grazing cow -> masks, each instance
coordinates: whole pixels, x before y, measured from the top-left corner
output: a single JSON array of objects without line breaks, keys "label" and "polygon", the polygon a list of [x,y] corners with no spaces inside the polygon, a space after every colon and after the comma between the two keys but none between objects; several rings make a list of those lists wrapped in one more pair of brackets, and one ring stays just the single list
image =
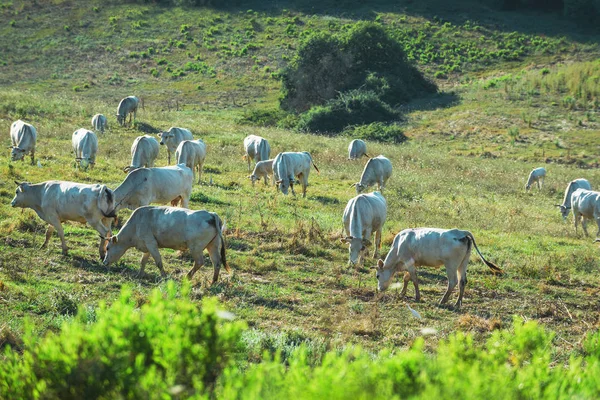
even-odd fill
[{"label": "grazing cow", "polygon": [[152,168],[159,152],[159,143],[153,136],[147,135],[142,136],[138,136],[134,141],[131,148],[131,154],[132,158],[131,165],[124,168],[124,172],[128,173],[135,169],[143,167]]},{"label": "grazing cow", "polygon": [[378,190],[382,192],[385,185],[392,173],[392,165],[389,159],[380,154],[379,156],[369,159],[366,164],[363,171],[359,182],[353,184],[350,186],[355,186],[357,195],[359,194],[367,188],[376,184],[378,185]]},{"label": "grazing cow", "polygon": [[117,234],[110,238],[104,262],[106,266],[119,260],[129,248],[134,247],[144,253],[141,260],[140,275],[144,275],[144,268],[151,254],[163,277],[166,276],[158,248],[168,248],[178,250],[189,249],[194,261],[194,267],[187,273],[187,278],[191,279],[196,271],[203,265],[203,251],[207,247],[214,270],[212,283],[217,282],[221,264],[230,272],[226,259],[225,243],[222,231],[223,227],[222,221],[216,213],[203,210],[197,211],[171,207],[144,206],[135,210],[129,219]]},{"label": "grazing cow", "polygon": [[166,145],[168,154],[168,166],[170,163],[171,153],[175,152],[179,144],[184,140],[193,140],[192,133],[188,129],[175,127],[171,127],[168,131],[164,132],[160,132],[157,134],[160,138],[160,145]]},{"label": "grazing cow", "polygon": [[582,219],[581,223],[586,237],[589,236],[587,230],[587,219],[595,220],[598,226],[598,231],[596,236],[600,235],[600,192],[583,189],[576,189],[571,196],[571,205],[573,210],[575,230],[576,234],[579,221]]},{"label": "grazing cow", "polygon": [[285,195],[289,194],[287,189],[291,187],[292,194],[295,196],[293,185],[296,180],[296,177],[301,178],[301,180],[303,191],[303,197],[306,197],[306,189],[308,185],[308,180],[311,164],[312,164],[319,174],[317,166],[315,165],[309,152],[284,152],[277,155],[273,162],[273,173],[278,189]]},{"label": "grazing cow", "polygon": [[267,140],[259,136],[253,135],[248,135],[244,140],[244,146],[245,152],[244,159],[246,159],[248,164],[248,171],[250,171],[250,165],[252,159],[256,163],[260,161],[268,160],[270,155],[270,146]]},{"label": "grazing cow", "polygon": [[206,157],[206,144],[200,139],[196,140],[185,140],[179,143],[175,152],[176,156],[177,164],[184,164],[190,168],[195,176],[195,169],[197,166],[198,172],[198,183],[200,185],[203,165]]},{"label": "grazing cow", "polygon": [[72,138],[72,145],[76,160],[79,164],[81,168],[85,169],[89,166],[93,167],[95,164],[96,156],[98,149],[98,140],[95,133],[84,128],[80,128],[73,133]]},{"label": "grazing cow", "polygon": [[572,181],[569,183],[565,191],[562,205],[556,204],[555,206],[559,208],[564,221],[565,221],[572,207],[571,204],[571,197],[573,192],[578,189],[583,189],[592,190],[591,185],[586,179],[581,178]]},{"label": "grazing cow", "polygon": [[544,167],[540,167],[532,170],[529,175],[527,182],[525,186],[526,191],[528,191],[535,181],[536,184],[537,183],[538,188],[540,191],[543,185],[546,174],[546,170]]},{"label": "grazing cow", "polygon": [[360,139],[354,139],[350,144],[348,148],[348,154],[349,152],[348,160],[354,160],[359,159],[364,156],[370,158],[367,153],[366,143]]},{"label": "grazing cow", "polygon": [[440,305],[446,303],[454,288],[459,283],[459,296],[455,305],[458,309],[461,305],[465,287],[467,283],[467,266],[471,252],[471,245],[473,245],[484,263],[491,269],[494,274],[502,274],[502,270],[494,264],[486,260],[480,252],[473,236],[469,231],[454,229],[449,230],[433,228],[416,228],[412,229],[406,229],[397,234],[393,242],[392,247],[384,260],[379,259],[376,267],[378,283],[378,290],[383,291],[387,289],[396,272],[405,271],[404,278],[404,283],[401,296],[405,295],[408,281],[412,280],[415,288],[416,301],[421,300],[415,266],[429,266],[436,267],[441,265],[445,266],[448,279],[448,289],[440,301]]},{"label": "grazing cow", "polygon": [[139,207],[148,205],[152,203],[165,204],[170,202],[174,207],[180,200],[184,208],[188,207],[192,189],[193,177],[192,170],[182,163],[174,166],[147,168],[139,168],[130,172],[122,183],[114,190],[115,204],[115,214],[122,208],[128,208],[133,210]]},{"label": "grazing cow", "polygon": [[349,265],[363,264],[364,254],[368,252],[368,248],[371,244],[370,240],[373,232],[375,232],[375,248],[373,257],[378,259],[381,242],[382,229],[386,219],[387,213],[387,204],[385,198],[378,192],[376,191],[371,193],[358,195],[349,201],[344,211],[343,218],[344,227],[347,235],[344,239],[339,239],[344,243],[349,244]]},{"label": "grazing cow", "polygon": [[135,96],[128,96],[120,101],[119,105],[118,105],[116,117],[118,122],[120,126],[125,126],[127,116],[129,115],[129,123],[131,126],[132,118],[134,122],[136,118],[137,109],[139,104],[139,99]]},{"label": "grazing cow", "polygon": [[25,154],[30,153],[32,166],[34,163],[35,150],[37,137],[37,132],[33,125],[26,123],[22,120],[18,120],[13,122],[10,129],[10,134],[12,146],[11,149],[11,161],[24,160]]},{"label": "grazing cow", "polygon": [[267,181],[269,175],[271,175],[273,181],[273,165],[274,159],[269,159],[271,160],[266,160],[257,162],[253,171],[248,177],[251,181],[253,187],[257,180],[264,178],[265,185],[269,185]]},{"label": "grazing cow", "polygon": [[107,119],[104,115],[100,114],[95,114],[92,119],[92,126],[96,131],[100,131],[101,133],[105,133],[104,132],[107,127]]},{"label": "grazing cow", "polygon": [[[11,203],[11,207],[29,208],[33,209],[41,219],[48,223],[45,240],[41,248],[45,248],[48,244],[51,236],[55,228],[61,240],[62,252],[66,256],[68,251],[61,223],[65,221],[75,221],[89,224],[92,228],[96,229],[103,238],[109,237],[112,221],[115,216],[114,211],[114,199],[113,192],[104,185],[96,184],[84,184],[62,181],[49,181],[36,184],[14,182],[18,185],[15,196]],[[104,258],[106,241],[101,239],[99,247],[100,258]]]}]

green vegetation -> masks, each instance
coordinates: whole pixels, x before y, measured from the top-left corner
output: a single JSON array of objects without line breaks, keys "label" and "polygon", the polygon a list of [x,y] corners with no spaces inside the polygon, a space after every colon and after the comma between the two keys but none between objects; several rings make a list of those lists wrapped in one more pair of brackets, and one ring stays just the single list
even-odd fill
[{"label": "green vegetation", "polygon": [[[583,177],[600,186],[600,157],[595,149],[600,138],[598,36],[554,15],[497,12],[480,2],[339,2],[299,2],[270,7],[262,2],[170,6],[157,2],[5,2],[1,4],[0,83],[0,129],[5,147],[0,156],[0,345],[14,349],[0,354],[0,398],[22,388],[41,397],[69,397],[65,384],[79,395],[92,369],[108,379],[88,384],[106,397],[282,397],[389,396],[440,398],[461,396],[596,398],[598,369],[598,246],[574,231],[571,215],[565,224],[556,208],[570,179]],[[189,286],[181,284],[192,263],[187,253],[161,250],[169,280],[163,281],[151,262],[144,278],[137,277],[140,253],[132,248],[117,265],[106,268],[97,259],[97,233],[87,225],[64,223],[70,254],[63,257],[55,234],[47,250],[37,250],[44,238],[45,225],[33,211],[10,208],[16,181],[38,182],[55,179],[104,184],[114,189],[125,178],[121,168],[129,164],[131,143],[137,136],[165,130],[172,126],[186,127],[209,146],[201,185],[194,185],[190,207],[218,212],[226,223],[227,258],[233,273],[222,273],[220,283],[209,286],[212,271],[208,259]],[[412,285],[404,299],[394,290],[376,294],[371,257],[363,269],[347,267],[347,247],[340,244],[342,212],[366,161],[347,161],[348,142],[355,138],[365,138],[370,155],[385,154],[395,167],[385,192],[389,213],[383,234],[382,256],[388,251],[396,233],[408,227],[425,226],[470,229],[484,255],[507,272],[496,278],[473,254],[462,309],[455,311],[436,305],[447,287],[444,268],[418,268],[423,302],[414,303]],[[407,101],[389,100],[403,91],[389,91],[394,79],[374,67],[353,76],[359,86],[349,86],[303,115],[279,109],[283,81],[304,45],[317,37],[344,42],[373,35],[403,53],[405,60],[439,91]],[[251,187],[242,147],[243,138],[252,133],[269,139],[273,156],[282,151],[310,151],[321,173],[311,172],[307,199],[286,197],[260,182]],[[87,127],[96,112],[109,116],[109,130],[99,136],[99,156],[94,169],[74,169],[70,138],[76,128]],[[20,117],[38,128],[36,164],[9,162],[8,134],[10,123]],[[119,99],[134,94],[143,100],[133,127],[119,127],[114,116]],[[522,188],[532,168],[544,165],[548,171],[544,189],[525,192]],[[219,349],[210,347],[204,329],[227,330]],[[217,317],[207,324],[198,321],[223,314],[214,311],[217,304],[249,327]],[[298,126],[312,132],[321,130],[315,121],[338,135],[305,134]],[[222,357],[210,378],[205,372],[215,356]],[[424,317],[417,320],[406,307],[407,302]],[[168,164],[162,148],[156,166]]]}]

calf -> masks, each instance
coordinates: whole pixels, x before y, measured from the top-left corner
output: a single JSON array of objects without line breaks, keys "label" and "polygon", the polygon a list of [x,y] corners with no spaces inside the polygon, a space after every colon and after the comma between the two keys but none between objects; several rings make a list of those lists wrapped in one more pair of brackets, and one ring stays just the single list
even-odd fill
[{"label": "calf", "polygon": [[92,119],[92,126],[96,131],[100,131],[101,133],[105,133],[104,132],[107,127],[107,119],[104,115],[100,114],[95,114]]},{"label": "calf", "polygon": [[25,154],[30,153],[32,166],[34,163],[35,150],[37,137],[37,132],[33,125],[26,123],[22,120],[18,120],[13,122],[10,129],[10,136],[12,145],[11,150],[11,161],[24,160]]},{"label": "calf", "polygon": [[171,153],[175,152],[179,144],[184,140],[193,140],[192,133],[187,129],[183,128],[171,127],[168,131],[164,132],[160,132],[157,134],[160,139],[160,145],[166,145],[168,154],[168,163],[170,166],[170,161]]},{"label": "calf", "polygon": [[180,142],[176,150],[176,156],[177,164],[184,164],[191,169],[195,175],[195,169],[197,166],[198,172],[198,183],[200,185],[203,165],[206,157],[206,145],[202,140],[198,139],[199,140],[185,140]]},{"label": "calf", "polygon": [[350,144],[348,148],[348,152],[349,154],[348,159],[350,160],[354,160],[359,159],[364,156],[369,157],[367,153],[366,143],[363,140],[359,139],[354,139]]},{"label": "calf", "polygon": [[349,243],[349,264],[354,265],[358,264],[362,266],[364,258],[363,254],[368,252],[367,247],[371,245],[370,238],[375,231],[375,248],[373,257],[378,259],[381,242],[382,229],[386,219],[387,211],[387,204],[385,199],[378,191],[368,194],[361,194],[351,199],[344,210],[343,221],[347,237],[341,239],[342,243]]},{"label": "calf", "polygon": [[253,171],[251,175],[248,176],[252,183],[253,187],[256,181],[264,178],[264,184],[268,186],[267,179],[270,174],[273,179],[273,165],[274,159],[269,159],[271,160],[266,160],[257,162]]},{"label": "calf", "polygon": [[531,171],[529,175],[528,180],[525,186],[526,191],[528,191],[535,181],[536,184],[537,182],[538,189],[542,190],[541,189],[546,175],[546,169],[543,167],[539,167]]},{"label": "calf", "polygon": [[122,208],[128,208],[133,210],[139,207],[148,205],[152,203],[165,204],[171,202],[171,205],[176,205],[181,201],[183,207],[187,208],[192,189],[193,177],[192,170],[182,163],[175,166],[136,169],[130,172],[122,183],[114,190],[115,204],[115,212],[117,212]]},{"label": "calf", "polygon": [[308,179],[311,163],[319,173],[317,166],[315,165],[309,152],[286,152],[282,153],[279,153],[273,161],[273,171],[275,182],[278,188],[284,195],[288,195],[288,188],[291,188],[293,196],[295,196],[293,185],[296,180],[296,177],[301,178],[301,180],[303,191],[303,197],[306,197],[306,189],[308,185]]},{"label": "calf", "polygon": [[580,219],[582,219],[581,223],[586,237],[589,236],[587,230],[587,219],[595,220],[598,226],[598,231],[596,236],[600,235],[600,192],[583,189],[576,189],[571,196],[571,202],[574,218],[575,231],[577,235],[577,227]]},{"label": "calf", "polygon": [[144,268],[151,254],[163,277],[166,276],[159,248],[168,248],[178,250],[184,250],[189,249],[194,261],[194,267],[187,273],[187,278],[191,279],[196,271],[203,265],[203,250],[207,248],[214,268],[212,284],[218,281],[221,263],[230,272],[226,259],[225,243],[222,231],[223,224],[217,213],[169,207],[144,206],[136,209],[117,235],[110,238],[104,260],[106,266],[119,260],[129,248],[134,247],[143,252],[140,268],[140,275],[144,275]]},{"label": "calf", "polygon": [[129,115],[129,122],[130,126],[133,118],[133,121],[135,121],[137,110],[139,103],[139,99],[135,96],[128,96],[120,101],[119,105],[118,105],[116,117],[118,122],[120,126],[125,126],[127,116]]},{"label": "calf", "polygon": [[124,172],[128,173],[135,169],[143,167],[153,167],[159,152],[159,145],[157,140],[153,137],[149,135],[142,136],[138,136],[134,141],[131,148],[131,154],[132,158],[131,165],[124,168]]},{"label": "calf", "polygon": [[89,166],[94,167],[98,148],[98,140],[95,133],[84,128],[80,128],[73,133],[72,138],[72,145],[76,160],[79,164],[81,168],[85,169]]},{"label": "calf", "polygon": [[369,159],[364,168],[359,182],[352,184],[356,189],[356,193],[359,194],[367,188],[376,184],[378,185],[378,190],[382,192],[385,185],[392,173],[392,165],[389,159],[380,154],[379,156]]},{"label": "calf", "polygon": [[[110,235],[110,229],[114,216],[114,199],[113,192],[104,185],[97,184],[93,185],[61,181],[49,181],[36,184],[14,182],[18,184],[16,194],[11,203],[11,207],[29,208],[33,209],[41,219],[48,223],[45,240],[41,248],[47,247],[51,236],[55,228],[60,238],[63,254],[67,255],[68,251],[61,223],[65,221],[74,221],[86,223],[98,231],[101,237],[105,238]],[[99,247],[100,258],[104,258],[105,252],[105,240],[101,240]]]},{"label": "calf", "polygon": [[571,204],[571,197],[573,192],[578,189],[584,189],[591,190],[591,184],[585,179],[581,178],[572,181],[569,183],[565,191],[562,205],[556,204],[555,206],[559,208],[564,221],[565,221],[572,207]]},{"label": "calf", "polygon": [[445,266],[448,279],[448,286],[446,292],[440,301],[440,305],[446,303],[454,288],[459,283],[459,296],[454,308],[460,308],[467,280],[467,266],[471,252],[471,245],[473,245],[484,263],[491,269],[494,274],[501,274],[502,270],[494,264],[485,259],[476,245],[474,237],[469,231],[454,229],[449,230],[433,228],[417,228],[413,229],[406,229],[397,234],[393,242],[392,247],[384,260],[379,259],[376,267],[378,283],[378,290],[383,291],[387,289],[396,272],[405,271],[403,288],[400,296],[405,296],[408,281],[412,280],[415,288],[416,301],[421,300],[415,266],[429,266],[436,267],[441,265]]},{"label": "calf", "polygon": [[250,165],[252,159],[256,163],[260,161],[268,160],[270,155],[270,146],[267,140],[259,136],[253,135],[248,135],[244,140],[244,146],[245,152],[244,159],[246,159],[248,164],[248,171],[250,171]]}]

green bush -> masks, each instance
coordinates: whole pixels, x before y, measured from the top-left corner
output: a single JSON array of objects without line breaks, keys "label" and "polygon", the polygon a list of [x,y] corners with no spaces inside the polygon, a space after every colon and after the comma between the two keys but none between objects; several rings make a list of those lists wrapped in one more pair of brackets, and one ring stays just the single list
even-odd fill
[{"label": "green bush", "polygon": [[354,139],[360,139],[383,142],[397,143],[401,143],[408,140],[399,126],[394,124],[387,124],[379,122],[375,122],[367,125],[352,126],[345,129],[343,134]]},{"label": "green bush", "polygon": [[300,131],[335,134],[340,132],[349,125],[354,125],[367,124],[374,122],[390,121],[398,118],[398,114],[379,98],[375,92],[369,91],[354,90],[349,92],[340,94],[336,99],[330,101],[324,105],[314,107],[300,116],[297,127]]},{"label": "green bush", "polygon": [[303,112],[315,105],[323,105],[328,101],[335,98],[339,93],[361,88],[365,90],[376,92],[383,102],[393,105],[407,102],[414,98],[437,90],[435,84],[426,79],[416,68],[409,63],[404,53],[402,44],[392,38],[381,25],[370,22],[359,22],[340,34],[332,35],[328,32],[319,32],[309,35],[300,45],[296,54],[288,66],[281,74],[282,83],[281,108],[290,111]]},{"label": "green bush", "polygon": [[8,348],[0,365],[0,398],[82,398],[168,398],[177,392],[182,398],[211,392],[220,374],[229,363],[230,357],[240,340],[243,324],[222,318],[213,299],[205,300],[200,308],[188,299],[190,285],[184,285],[180,294],[173,282],[169,282],[165,295],[156,289],[147,304],[137,308],[130,289],[124,289],[120,299],[109,307],[102,304],[94,314],[91,323],[89,311],[80,310],[75,320],[65,323],[58,334],[49,333],[45,338],[35,338],[30,327],[24,339],[24,351],[21,356]]}]

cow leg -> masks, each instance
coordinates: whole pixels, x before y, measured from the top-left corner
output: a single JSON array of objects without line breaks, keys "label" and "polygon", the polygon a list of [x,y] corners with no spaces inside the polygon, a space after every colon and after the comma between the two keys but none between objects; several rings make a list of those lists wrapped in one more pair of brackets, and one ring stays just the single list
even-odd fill
[{"label": "cow leg", "polygon": [[31,165],[34,165],[35,151],[36,150],[32,150],[31,153]]},{"label": "cow leg", "polygon": [[[157,266],[160,271],[162,278],[166,277],[166,274],[163,268],[163,264],[161,256],[159,252],[158,247],[156,243],[146,243],[146,248],[147,246],[148,251],[152,256],[154,259]],[[141,270],[140,273],[142,272]]]},{"label": "cow leg", "polygon": [[193,276],[203,265],[203,253],[201,250],[199,256],[195,255],[191,248],[190,250],[194,256],[194,264],[193,268],[189,271],[187,275],[187,279],[191,280]]},{"label": "cow leg", "polygon": [[404,272],[403,282],[403,286],[402,290],[400,294],[401,297],[404,297],[406,294],[408,283],[411,279],[410,277],[410,273],[407,271]]},{"label": "cow leg", "polygon": [[198,184],[202,183],[201,182],[202,171],[203,167],[203,163],[200,163],[196,166],[198,166]]},{"label": "cow leg", "polygon": [[453,307],[458,310],[461,306],[465,288],[467,283],[467,268],[470,256],[470,248],[460,265],[458,269],[458,273],[457,277],[459,278],[459,296],[457,301]]},{"label": "cow leg", "polygon": [[247,162],[248,172],[250,172],[251,171],[250,166],[251,164],[250,157],[248,154],[246,158]]},{"label": "cow leg", "polygon": [[221,243],[220,235],[217,233],[213,239],[208,245],[206,249],[207,249],[213,266],[213,279],[211,285],[217,282],[219,277],[220,269],[221,265],[223,262],[220,251],[222,246],[224,246],[224,243]]},{"label": "cow leg", "polygon": [[292,182],[291,184],[292,180],[290,180],[290,188],[292,192],[293,196],[296,196],[296,194],[294,190],[293,184]]},{"label": "cow leg", "polygon": [[575,233],[577,237],[578,233],[577,229],[579,220],[579,216],[578,212],[573,211],[575,212],[573,212],[574,219]]},{"label": "cow leg", "polygon": [[373,257],[374,259],[378,259],[379,257],[379,251],[381,247],[381,239],[382,233],[382,229],[381,227],[376,231],[375,236],[375,247]]},{"label": "cow leg", "polygon": [[54,231],[55,230],[53,226],[49,224],[46,232],[45,235],[45,240],[43,244],[41,245],[40,250],[46,248],[48,244],[52,234]]},{"label": "cow leg", "polygon": [[104,225],[103,221],[88,221],[89,225],[96,229],[102,238],[100,238],[99,251],[100,259],[103,260],[105,256],[106,252],[106,248],[108,241],[104,238],[108,238],[111,232],[110,229],[110,221],[108,227]]},{"label": "cow leg", "polygon": [[180,197],[181,201],[181,207],[185,208],[189,208],[189,196],[185,197]]},{"label": "cow leg", "polygon": [[585,236],[588,237],[589,235],[587,229],[587,217],[583,216],[582,215],[582,220],[581,224],[584,231]]},{"label": "cow leg", "polygon": [[445,304],[448,300],[451,294],[456,286],[458,282],[457,276],[457,272],[458,266],[450,262],[446,264],[446,271],[448,279],[448,286],[446,292],[438,304]]},{"label": "cow leg", "polygon": [[171,154],[170,150],[167,150],[168,154],[168,165],[170,165],[170,152]]},{"label": "cow leg", "polygon": [[414,259],[411,258],[410,260],[404,263],[405,267],[405,268],[409,274],[415,288],[415,299],[417,302],[420,301],[420,294],[417,275],[415,266]]}]

